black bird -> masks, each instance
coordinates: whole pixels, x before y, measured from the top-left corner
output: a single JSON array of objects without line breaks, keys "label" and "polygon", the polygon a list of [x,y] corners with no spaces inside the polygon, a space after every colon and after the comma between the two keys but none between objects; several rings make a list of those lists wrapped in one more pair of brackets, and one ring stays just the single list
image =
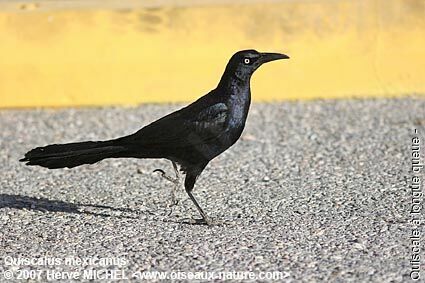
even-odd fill
[{"label": "black bird", "polygon": [[[263,64],[270,61],[290,58],[286,55],[277,53],[260,53],[254,50],[243,50],[234,54],[229,61],[217,87],[193,103],[158,120],[144,127],[135,133],[124,137],[105,141],[91,141],[62,144],[55,144],[36,148],[26,153],[24,158],[20,160],[29,165],[37,165],[52,169],[67,167],[71,168],[85,164],[92,164],[107,158],[165,158],[171,160],[178,178],[177,164],[180,165],[180,170],[186,174],[184,184],[186,192],[195,205],[202,217],[201,222],[208,224],[208,218],[191,193],[197,178],[211,160],[233,145],[240,137],[245,125],[251,100],[250,81],[252,74]],[[171,180],[162,170],[155,170],[162,173],[164,177]]]}]

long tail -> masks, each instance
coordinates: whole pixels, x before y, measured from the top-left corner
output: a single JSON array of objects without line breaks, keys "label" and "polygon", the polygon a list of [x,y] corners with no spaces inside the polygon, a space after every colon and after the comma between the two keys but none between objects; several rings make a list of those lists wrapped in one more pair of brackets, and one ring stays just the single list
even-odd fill
[{"label": "long tail", "polygon": [[116,140],[109,141],[98,141],[94,142],[92,141],[62,144],[55,144],[42,147],[38,147],[26,153],[24,158],[19,161],[26,162],[26,165],[37,165],[51,169],[62,168],[66,167],[71,168],[85,164],[92,164],[97,162],[106,158],[117,157],[124,155],[127,150],[125,146],[117,144]]}]

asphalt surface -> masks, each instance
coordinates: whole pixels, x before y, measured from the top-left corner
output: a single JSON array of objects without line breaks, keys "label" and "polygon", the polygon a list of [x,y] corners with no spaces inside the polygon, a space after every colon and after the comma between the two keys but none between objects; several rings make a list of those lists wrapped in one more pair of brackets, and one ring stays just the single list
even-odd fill
[{"label": "asphalt surface", "polygon": [[107,269],[121,269],[129,277],[140,271],[179,271],[190,272],[277,271],[284,272],[286,282],[408,282],[410,269],[410,161],[410,146],[414,127],[423,138],[425,131],[425,99],[411,98],[398,99],[321,101],[253,104],[242,139],[233,147],[210,163],[195,185],[194,194],[208,215],[217,222],[211,227],[186,224],[185,218],[199,215],[182,188],[178,191],[179,204],[172,212],[168,207],[171,184],[152,172],[156,167],[173,174],[171,163],[165,160],[114,159],[72,169],[50,170],[38,167],[27,167],[17,161],[29,149],[46,144],[76,141],[109,139],[134,132],[142,126],[176,109],[182,105],[145,105],[135,108],[106,108],[46,110],[0,110],[0,281],[9,281],[1,276],[12,271],[15,280],[21,270],[40,270],[45,277],[49,270],[82,272],[90,268],[100,269],[99,262],[88,265],[16,263],[11,265],[11,259],[40,258],[52,257],[60,260],[72,256],[82,258],[119,258],[125,261],[121,266],[109,265]]}]

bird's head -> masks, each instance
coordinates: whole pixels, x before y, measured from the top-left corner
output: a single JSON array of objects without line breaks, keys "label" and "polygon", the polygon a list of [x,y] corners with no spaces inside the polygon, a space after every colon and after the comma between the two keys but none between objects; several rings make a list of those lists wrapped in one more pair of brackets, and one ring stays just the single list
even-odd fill
[{"label": "bird's head", "polygon": [[227,75],[233,74],[240,79],[244,80],[248,80],[251,76],[262,64],[276,60],[285,59],[289,59],[288,55],[277,53],[261,53],[254,50],[243,50],[234,54],[229,61],[227,65],[226,70]]}]

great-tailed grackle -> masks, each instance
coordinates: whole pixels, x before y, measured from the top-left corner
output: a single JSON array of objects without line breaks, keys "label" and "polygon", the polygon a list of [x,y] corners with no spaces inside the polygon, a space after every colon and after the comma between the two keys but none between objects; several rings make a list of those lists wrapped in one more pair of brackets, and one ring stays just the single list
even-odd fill
[{"label": "great-tailed grackle", "polygon": [[165,158],[172,161],[177,175],[178,171],[176,163],[180,165],[180,170],[186,173],[184,185],[187,193],[201,215],[203,223],[208,223],[207,217],[193,196],[192,191],[196,180],[208,163],[235,143],[239,138],[244,128],[251,100],[250,79],[255,70],[264,63],[280,59],[289,59],[287,55],[276,53],[260,53],[254,50],[244,50],[234,54],[229,61],[218,85],[215,89],[191,104],[160,119],[144,127],[135,133],[128,136],[106,141],[92,141],[63,144],[55,144],[36,148],[26,153],[24,158],[19,161],[25,161],[27,165],[37,165],[53,169],[66,167],[70,168],[85,164],[92,164],[107,158]]}]

